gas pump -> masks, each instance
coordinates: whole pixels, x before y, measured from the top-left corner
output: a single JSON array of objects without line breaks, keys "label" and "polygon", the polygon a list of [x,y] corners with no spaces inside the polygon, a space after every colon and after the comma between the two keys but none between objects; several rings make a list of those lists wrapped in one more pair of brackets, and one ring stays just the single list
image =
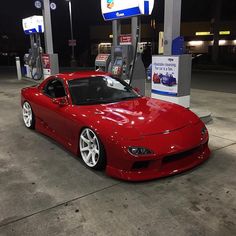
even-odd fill
[{"label": "gas pump", "polygon": [[41,44],[41,39],[40,37],[43,32],[44,34],[44,23],[43,16],[31,16],[33,17],[29,17],[22,20],[22,23],[25,34],[30,36],[31,49],[30,47],[29,52],[29,53],[24,55],[25,67],[25,76],[36,80],[45,79],[53,74],[55,74],[59,72],[58,60],[58,55],[56,54],[43,54],[43,50]]},{"label": "gas pump", "polygon": [[98,47],[98,54],[95,60],[95,70],[98,71],[108,72],[110,71],[111,55],[111,44],[109,43],[100,43]]},{"label": "gas pump", "polygon": [[[105,21],[112,21],[113,40],[111,66],[111,72],[115,75],[125,80],[134,87],[138,88],[141,94],[144,95],[145,93],[145,87],[146,73],[144,65],[141,56],[141,46],[139,49],[138,46],[141,38],[140,29],[141,24],[140,15],[151,15],[154,5],[154,0],[134,0],[130,1],[118,0],[101,0],[101,8],[103,17]],[[131,18],[131,35],[121,35],[121,20],[126,19]]]},{"label": "gas pump", "polygon": [[22,23],[25,34],[30,36],[30,42],[31,48],[29,49],[29,53],[24,55],[25,69],[25,76],[32,79],[39,80],[43,78],[43,74],[42,55],[43,51],[41,45],[41,41],[40,34],[44,32],[44,28],[43,17],[41,16],[31,16],[33,17],[26,18],[22,20]]},{"label": "gas pump", "polygon": [[97,58],[96,56],[95,65],[95,70],[98,71],[108,72],[109,70],[109,68],[111,60],[111,55],[109,54],[98,54]]},{"label": "gas pump", "polygon": [[112,74],[124,80],[129,80],[130,76],[130,69],[132,65],[133,59],[132,54],[133,56],[133,49],[132,45],[121,45],[117,46],[113,46],[112,49],[112,61],[113,63],[111,73],[112,71]]}]

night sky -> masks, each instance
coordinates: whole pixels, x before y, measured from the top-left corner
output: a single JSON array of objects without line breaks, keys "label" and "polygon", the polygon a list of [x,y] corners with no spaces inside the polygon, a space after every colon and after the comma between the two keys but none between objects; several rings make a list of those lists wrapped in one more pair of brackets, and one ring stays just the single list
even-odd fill
[{"label": "night sky", "polygon": [[[37,10],[34,6],[34,0],[8,0],[6,1],[1,1],[0,14],[0,41],[2,36],[3,35],[7,35],[9,39],[9,50],[14,51],[26,51],[29,47],[28,37],[24,35],[21,24],[21,19],[36,14],[41,15],[41,10]],[[89,47],[89,25],[105,24],[101,15],[100,4],[100,0],[72,0],[74,27],[75,38],[79,41],[79,48],[80,54],[84,50]],[[70,38],[68,4],[65,0],[53,0],[57,5],[57,9],[52,12],[52,21],[54,41],[54,47],[55,51],[66,55],[70,53],[70,48],[66,46],[69,38]],[[215,1],[213,0],[182,0],[182,21],[210,21],[212,17],[213,8]],[[223,0],[222,13],[221,20],[236,20],[236,0]],[[156,0],[154,12],[151,17],[156,19],[159,22],[163,22],[164,8],[164,0]],[[141,21],[148,21],[150,17],[146,17]]]}]

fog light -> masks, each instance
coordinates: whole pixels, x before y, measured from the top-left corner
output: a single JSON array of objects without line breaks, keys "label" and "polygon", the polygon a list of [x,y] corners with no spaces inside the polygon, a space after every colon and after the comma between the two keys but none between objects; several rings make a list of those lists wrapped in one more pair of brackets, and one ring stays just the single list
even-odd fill
[{"label": "fog light", "polygon": [[145,155],[152,154],[153,152],[146,148],[142,147],[129,147],[128,150],[130,154],[137,156],[141,155]]}]

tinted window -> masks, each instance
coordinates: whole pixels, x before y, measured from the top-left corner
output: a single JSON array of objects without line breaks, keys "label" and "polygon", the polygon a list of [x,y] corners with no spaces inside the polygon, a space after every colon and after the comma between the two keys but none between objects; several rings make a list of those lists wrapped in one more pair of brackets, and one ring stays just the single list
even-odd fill
[{"label": "tinted window", "polygon": [[108,76],[97,76],[93,77],[81,79],[77,79],[69,81],[69,87],[72,99],[73,104],[79,105],[84,104],[92,104],[107,103],[136,98],[140,96],[135,92],[133,90],[129,85],[122,81],[118,79]]},{"label": "tinted window", "polygon": [[44,90],[44,94],[52,98],[58,98],[66,96],[66,95],[62,81],[58,80],[59,79],[56,79],[49,81],[45,87]]}]

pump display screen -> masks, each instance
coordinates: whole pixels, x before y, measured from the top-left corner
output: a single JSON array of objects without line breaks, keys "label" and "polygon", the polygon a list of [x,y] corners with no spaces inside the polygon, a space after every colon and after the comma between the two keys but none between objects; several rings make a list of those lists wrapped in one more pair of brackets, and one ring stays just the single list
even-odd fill
[{"label": "pump display screen", "polygon": [[122,59],[116,59],[115,64],[117,66],[122,66]]},{"label": "pump display screen", "polygon": [[122,57],[122,50],[123,52],[122,47],[115,47],[114,51],[115,55],[115,57]]},{"label": "pump display screen", "polygon": [[122,53],[122,47],[116,47],[115,49],[115,53]]}]

